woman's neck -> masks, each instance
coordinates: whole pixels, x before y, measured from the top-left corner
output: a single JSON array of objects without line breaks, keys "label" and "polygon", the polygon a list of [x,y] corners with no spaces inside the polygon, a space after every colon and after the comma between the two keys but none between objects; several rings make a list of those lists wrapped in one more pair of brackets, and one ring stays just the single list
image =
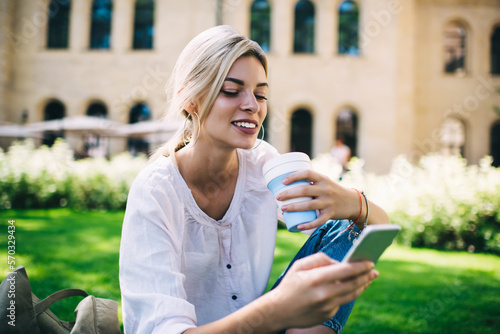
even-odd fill
[{"label": "woman's neck", "polygon": [[236,149],[229,150],[217,149],[206,147],[202,147],[201,142],[193,146],[187,146],[176,152],[176,159],[183,178],[189,183],[204,186],[209,182],[213,182],[214,175],[223,173],[230,174],[234,174],[238,172],[238,158]]},{"label": "woman's neck", "polygon": [[236,149],[227,150],[204,147],[198,143],[194,147],[187,146],[176,152],[176,158],[178,167],[181,174],[192,193],[198,205],[206,214],[215,219],[221,219],[229,207],[234,194],[236,183],[238,176],[238,169],[239,163]]}]

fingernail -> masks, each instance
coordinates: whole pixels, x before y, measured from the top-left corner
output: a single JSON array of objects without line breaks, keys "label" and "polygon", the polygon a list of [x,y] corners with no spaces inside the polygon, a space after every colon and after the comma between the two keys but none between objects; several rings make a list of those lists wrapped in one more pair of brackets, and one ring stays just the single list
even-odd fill
[{"label": "fingernail", "polygon": [[282,211],[286,211],[287,210],[287,206],[285,205],[284,204],[281,208]]},{"label": "fingernail", "polygon": [[298,225],[297,228],[299,230],[303,230],[304,229],[304,225]]},{"label": "fingernail", "polygon": [[281,200],[281,194],[277,194],[279,195],[276,195],[276,198],[278,201]]},{"label": "fingernail", "polygon": [[288,183],[288,177],[285,177],[282,182],[283,183],[285,184]]},{"label": "fingernail", "polygon": [[374,279],[379,277],[379,272],[377,270],[373,270],[374,274]]}]

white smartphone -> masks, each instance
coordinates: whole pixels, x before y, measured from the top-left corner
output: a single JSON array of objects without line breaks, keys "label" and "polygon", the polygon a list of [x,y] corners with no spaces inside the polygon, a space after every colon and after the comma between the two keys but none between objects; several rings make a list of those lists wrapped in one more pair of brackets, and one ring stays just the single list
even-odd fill
[{"label": "white smartphone", "polygon": [[392,224],[385,224],[381,225],[369,225],[363,230],[358,239],[354,241],[354,245],[350,249],[341,262],[350,262],[362,260],[369,260],[375,263],[385,250],[392,242],[401,229],[400,225]]}]

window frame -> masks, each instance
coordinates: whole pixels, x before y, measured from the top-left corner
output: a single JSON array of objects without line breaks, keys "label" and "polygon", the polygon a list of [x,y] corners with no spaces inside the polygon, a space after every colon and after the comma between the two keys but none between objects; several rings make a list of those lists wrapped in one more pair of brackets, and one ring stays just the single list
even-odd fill
[{"label": "window frame", "polygon": [[[132,50],[140,51],[141,50],[153,50],[155,42],[155,16],[156,4],[155,0],[135,0],[134,5],[134,12],[132,25]],[[138,6],[140,1],[144,1],[144,4],[141,4],[149,10],[148,6],[151,6],[151,15],[149,24],[146,29],[146,30],[150,28],[152,31],[150,35],[147,32],[146,34],[148,41],[145,46],[138,45],[140,40],[140,39],[136,38],[137,30],[137,22],[138,24],[137,18]],[[141,27],[142,30],[145,27]],[[143,10],[146,8],[142,8]]]},{"label": "window frame", "polygon": [[[269,53],[271,52],[272,44],[272,36],[271,32],[272,28],[271,23],[272,25],[272,8],[271,4],[269,0],[255,0],[250,3],[250,17],[249,24],[250,22],[249,32],[250,38],[259,44],[264,52]],[[266,44],[263,44],[261,40],[257,40],[252,33],[253,31],[262,28],[262,24],[260,27],[252,29],[253,28],[254,6],[257,2],[267,2],[267,9],[266,7],[268,19],[267,26],[268,30],[266,34],[266,38],[268,43],[266,48]]]},{"label": "window frame", "polygon": [[[317,32],[316,23],[316,9],[315,2],[311,0],[298,0],[295,4],[294,8],[294,12],[293,37],[293,46],[292,44],[294,54],[300,54],[304,55],[311,54],[315,54],[317,46],[315,41]],[[312,30],[312,36],[305,36],[310,38],[310,45],[306,42],[300,42],[305,44],[301,45],[304,47],[297,48],[298,44],[297,35],[298,28],[304,29],[308,29],[307,23],[307,19],[305,16],[304,21],[305,23],[303,27],[297,27],[298,7],[300,3],[306,3],[311,6],[312,14],[313,23],[309,26]],[[307,31],[301,32],[301,34],[305,35],[309,32]],[[312,50],[307,50],[309,45]]]},{"label": "window frame", "polygon": [[[112,28],[114,4],[112,0],[93,0],[91,3],[90,17],[89,46],[89,50],[110,50],[112,47],[112,42],[113,26]],[[98,36],[98,31],[93,30],[98,28],[96,25],[96,21],[94,21],[94,16],[95,4],[99,2],[109,2],[109,10],[110,16],[106,24],[106,36]],[[102,41],[94,41],[99,38],[100,39],[107,38],[106,46]],[[96,42],[98,44],[92,44]]]},{"label": "window frame", "polygon": [[[48,50],[64,50],[69,48],[70,29],[71,21],[71,12],[72,0],[66,0],[67,10],[65,20],[66,20],[64,30],[65,36],[61,39],[65,39],[63,45],[51,45],[51,36],[56,35],[60,35],[62,30],[60,25],[54,24],[55,18],[60,14],[61,6],[64,6],[64,3],[60,3],[60,1],[54,0],[50,0],[47,4],[47,15],[48,17],[46,27],[46,35],[45,48]],[[52,8],[56,8],[55,13]],[[56,5],[51,5],[54,3]],[[51,27],[53,27],[54,31]]]},{"label": "window frame", "polygon": [[[358,2],[353,0],[344,0],[339,3],[337,10],[338,25],[337,26],[337,55],[354,56],[358,56],[361,54],[360,45],[360,6]],[[345,51],[341,51],[341,25],[343,24],[341,21],[341,16],[343,15],[341,12],[341,6],[348,2],[355,4],[356,14],[356,20],[354,28],[350,27],[348,28],[355,30],[356,40],[355,46],[356,50],[355,52]]]}]

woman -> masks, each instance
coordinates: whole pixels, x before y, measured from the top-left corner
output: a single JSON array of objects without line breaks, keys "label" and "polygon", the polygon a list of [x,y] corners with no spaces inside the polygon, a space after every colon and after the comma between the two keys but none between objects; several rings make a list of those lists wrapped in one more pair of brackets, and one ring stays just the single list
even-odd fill
[{"label": "woman", "polygon": [[[290,175],[284,184],[306,179],[311,182],[311,186],[294,188],[281,194],[281,200],[310,195],[314,200],[281,207],[282,211],[320,210],[317,219],[300,227],[303,231],[318,227],[274,289],[264,295],[273,260],[276,236],[277,209],[271,193],[266,187],[262,173],[262,164],[279,153],[268,144],[256,139],[266,115],[267,64],[265,55],[258,45],[227,26],[218,26],[201,33],[189,43],[181,54],[171,76],[173,91],[169,112],[182,113],[186,118],[185,127],[152,157],[152,162],[138,176],[130,191],[124,222],[120,256],[120,276],[125,332],[131,333],[275,333],[288,329],[287,333],[332,333],[341,331],[352,307],[352,302],[378,275],[370,262],[339,264],[329,256],[341,259],[352,243],[348,232],[339,233],[349,225],[347,219],[355,219],[362,229],[365,218],[369,224],[389,223],[385,212],[369,201],[369,218],[361,193],[341,186],[314,171],[301,171]],[[358,226],[350,226],[355,231],[359,231]]]}]

